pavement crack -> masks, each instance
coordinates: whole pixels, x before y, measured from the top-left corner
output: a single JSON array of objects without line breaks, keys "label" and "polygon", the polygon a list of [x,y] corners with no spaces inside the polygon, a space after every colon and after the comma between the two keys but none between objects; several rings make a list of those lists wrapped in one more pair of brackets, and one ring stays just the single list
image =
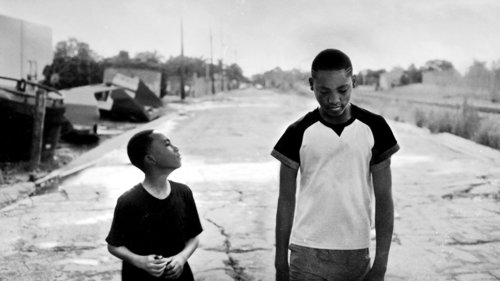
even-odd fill
[{"label": "pavement crack", "polygon": [[239,197],[238,198],[238,202],[243,202],[243,197],[244,199],[243,192],[244,191],[238,190],[233,190],[238,193]]},{"label": "pavement crack", "polygon": [[474,188],[486,184],[483,182],[479,183],[473,183],[469,184],[466,188],[443,195],[442,198],[447,199],[453,199],[453,197],[463,197],[469,195],[470,193]]},{"label": "pavement crack", "polygon": [[245,273],[245,267],[239,266],[239,262],[229,254],[234,253],[239,253],[231,249],[230,235],[226,231],[224,227],[213,220],[205,216],[205,219],[216,227],[224,238],[223,246],[223,250],[212,248],[208,250],[212,250],[226,253],[228,258],[224,262],[225,265],[229,267],[229,269],[226,269],[226,274],[228,274],[233,280],[238,281],[248,281],[253,279]]},{"label": "pavement crack", "polygon": [[[249,249],[231,249],[230,248],[229,253],[241,254],[242,253],[248,253],[258,251],[270,251],[274,249],[270,248],[251,248]],[[212,248],[202,248],[206,251],[218,252],[222,252],[227,253],[227,250],[225,249],[210,247]]]},{"label": "pavement crack", "polygon": [[500,242],[500,239],[483,240],[481,239],[464,241],[462,240],[453,239],[453,241],[446,244],[449,245],[453,246],[460,245],[464,246],[479,245],[492,243],[496,243]]},{"label": "pavement crack", "polygon": [[249,281],[253,279],[244,272],[245,268],[241,266],[239,266],[239,264],[237,260],[230,256],[228,256],[228,260],[223,262],[233,270],[230,272],[228,272],[228,275],[232,277],[234,281]]},{"label": "pavement crack", "polygon": [[476,188],[482,186],[489,185],[493,184],[492,183],[487,176],[482,176],[478,177],[483,182],[477,182],[468,184],[465,188],[449,193],[442,195],[441,198],[451,200],[457,198],[476,198],[474,197],[490,198],[498,200],[500,199],[500,195],[497,193],[477,193],[471,192]]},{"label": "pavement crack", "polygon": [[500,212],[498,211],[488,209],[484,209],[484,208],[482,209],[488,212],[494,213],[495,214],[500,215]]},{"label": "pavement crack", "polygon": [[223,244],[224,248],[224,252],[228,253],[230,252],[231,244],[229,238],[230,238],[229,234],[227,234],[224,227],[218,224],[214,221],[211,219],[207,217],[205,217],[205,219],[219,229],[220,234],[224,237],[224,242]]},{"label": "pavement crack", "polygon": [[274,249],[268,248],[251,248],[249,249],[236,249],[230,250],[230,253],[238,253],[236,254],[243,253],[248,253],[258,251],[270,251]]},{"label": "pavement crack", "polygon": [[399,245],[402,245],[401,241],[397,233],[393,233],[392,242],[393,242]]},{"label": "pavement crack", "polygon": [[100,246],[87,246],[65,245],[60,245],[48,248],[40,248],[33,245],[28,245],[30,246],[25,246],[20,249],[23,252],[35,252],[39,253],[46,252],[71,252],[80,251],[93,250],[98,248]]}]

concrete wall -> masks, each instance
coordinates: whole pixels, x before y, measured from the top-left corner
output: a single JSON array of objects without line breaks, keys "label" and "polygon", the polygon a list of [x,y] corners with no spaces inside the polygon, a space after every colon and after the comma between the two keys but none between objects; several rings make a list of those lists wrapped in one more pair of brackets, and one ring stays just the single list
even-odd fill
[{"label": "concrete wall", "polygon": [[46,65],[51,65],[53,58],[52,35],[51,28],[41,25],[24,21],[22,20],[0,15],[0,76],[6,76],[19,79],[26,78],[30,74],[39,80],[43,80],[43,70]]},{"label": "concrete wall", "polygon": [[[210,79],[206,77],[198,77],[196,74],[191,77],[186,79],[185,86],[186,96],[191,97],[198,97],[212,94],[212,84]],[[180,96],[180,76],[172,76],[167,78],[167,91],[169,95],[175,95]],[[220,75],[214,75],[214,85],[216,93],[222,91],[222,84]],[[228,85],[229,84],[225,83],[224,91],[228,91]]]},{"label": "concrete wall", "polygon": [[190,89],[190,96],[195,97],[211,94],[211,83],[207,78],[203,77],[197,77],[195,74],[192,79],[192,85]]}]

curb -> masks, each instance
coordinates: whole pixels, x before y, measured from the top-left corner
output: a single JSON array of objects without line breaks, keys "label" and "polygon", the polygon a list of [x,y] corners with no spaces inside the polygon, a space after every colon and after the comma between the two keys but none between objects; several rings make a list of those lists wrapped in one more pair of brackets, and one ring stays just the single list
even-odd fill
[{"label": "curb", "polygon": [[7,187],[3,187],[0,192],[0,209],[1,209],[17,201],[26,197],[35,191],[35,183],[31,182],[20,182],[22,183],[17,183]]}]

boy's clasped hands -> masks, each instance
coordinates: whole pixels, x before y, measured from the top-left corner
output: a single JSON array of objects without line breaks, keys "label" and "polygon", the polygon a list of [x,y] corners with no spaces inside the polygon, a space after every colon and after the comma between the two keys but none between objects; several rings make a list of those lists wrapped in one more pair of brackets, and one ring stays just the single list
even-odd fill
[{"label": "boy's clasped hands", "polygon": [[164,257],[160,255],[149,255],[144,257],[142,261],[142,268],[150,274],[156,277],[162,277],[166,279],[176,279],[182,274],[184,265],[186,261],[182,257],[178,255],[170,257]]}]

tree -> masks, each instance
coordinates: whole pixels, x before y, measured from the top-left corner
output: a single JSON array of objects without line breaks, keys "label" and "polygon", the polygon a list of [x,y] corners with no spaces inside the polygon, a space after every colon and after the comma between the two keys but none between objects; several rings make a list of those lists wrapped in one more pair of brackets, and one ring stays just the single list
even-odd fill
[{"label": "tree", "polygon": [[478,77],[485,76],[489,75],[490,72],[486,66],[486,62],[485,62],[474,60],[473,64],[470,66],[466,75],[466,76],[473,77]]},{"label": "tree", "polygon": [[252,77],[252,81],[257,84],[261,85],[268,88],[276,88],[284,90],[295,88],[296,83],[306,83],[309,74],[305,72],[295,69],[285,71],[278,67],[274,68],[274,69],[267,71],[262,74],[257,74]]},{"label": "tree", "polygon": [[116,60],[123,61],[130,61],[130,57],[128,51],[121,50],[116,58],[118,59]]},{"label": "tree", "polygon": [[465,76],[465,79],[470,87],[478,89],[489,89],[492,84],[493,80],[494,73],[486,67],[486,62],[483,62],[475,60],[472,66],[469,67],[468,71]]},{"label": "tree", "polygon": [[184,73],[186,77],[192,77],[196,73],[200,77],[205,76],[207,68],[208,67],[203,58],[184,57],[179,56],[175,57],[170,57],[163,65],[162,63],[162,68],[167,76],[175,76],[179,75],[179,73],[181,66],[181,62],[185,63],[184,64],[184,69],[185,73]]},{"label": "tree", "polygon": [[243,72],[241,68],[238,64],[234,63],[233,63],[226,68],[226,73],[227,79],[231,80],[230,81],[234,80],[239,81],[246,82],[247,79],[244,77]]},{"label": "tree", "polygon": [[99,56],[95,52],[91,50],[88,44],[83,42],[78,41],[78,39],[74,38],[70,38],[65,41],[61,41],[56,44],[56,48],[54,54],[54,58],[78,58],[82,60],[92,60],[96,61],[99,60]]},{"label": "tree", "polygon": [[408,84],[417,83],[421,83],[422,81],[422,71],[416,68],[414,64],[411,64],[406,71],[407,76],[408,80]]},{"label": "tree", "polygon": [[163,56],[160,54],[155,50],[156,51],[150,52],[151,51],[140,52],[135,55],[134,60],[141,62],[157,64],[160,64],[163,59]]},{"label": "tree", "polygon": [[59,42],[56,45],[52,64],[46,67],[43,72],[45,78],[45,84],[48,84],[58,89],[68,88],[102,82],[102,74],[103,72],[102,65],[98,63],[99,57],[95,52],[91,50],[88,44],[77,40],[76,38],[69,38],[68,40]]},{"label": "tree", "polygon": [[102,61],[103,68],[112,67],[142,69],[158,71],[162,71],[162,64],[158,61],[163,57],[155,52],[142,52],[137,54],[134,59],[130,59],[128,51],[121,50],[117,55],[110,58],[107,58]]},{"label": "tree", "polygon": [[426,62],[424,68],[429,71],[442,71],[455,69],[452,63],[448,61],[444,60],[434,59],[436,60],[430,60]]}]

